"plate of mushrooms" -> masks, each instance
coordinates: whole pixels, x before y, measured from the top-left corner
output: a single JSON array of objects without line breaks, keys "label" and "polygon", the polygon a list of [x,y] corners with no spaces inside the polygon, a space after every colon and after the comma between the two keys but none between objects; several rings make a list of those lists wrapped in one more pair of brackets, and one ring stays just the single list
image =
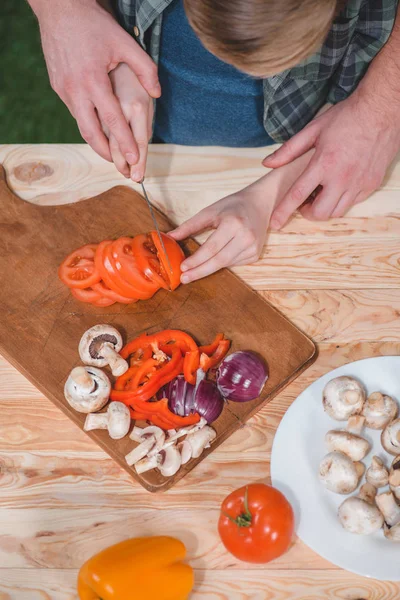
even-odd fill
[{"label": "plate of mushrooms", "polygon": [[282,420],[274,439],[271,461],[272,484],[284,493],[295,509],[297,521],[297,531],[299,538],[320,555],[338,566],[361,575],[381,580],[400,581],[400,357],[385,356],[367,359],[348,364],[327,374],[310,385],[293,403]]}]

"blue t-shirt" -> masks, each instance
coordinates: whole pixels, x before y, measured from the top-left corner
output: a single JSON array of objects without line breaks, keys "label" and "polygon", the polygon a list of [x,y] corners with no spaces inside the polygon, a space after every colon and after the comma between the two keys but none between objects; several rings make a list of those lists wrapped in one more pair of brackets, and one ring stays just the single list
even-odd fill
[{"label": "blue t-shirt", "polygon": [[262,80],[255,79],[242,73],[232,66],[225,63],[205,49],[189,24],[184,11],[182,0],[173,0],[163,13],[163,22],[160,51],[159,72],[162,94],[156,105],[155,131],[153,141],[158,142],[197,146],[208,145],[217,145],[229,147],[259,147],[274,143],[263,127],[263,87]]}]

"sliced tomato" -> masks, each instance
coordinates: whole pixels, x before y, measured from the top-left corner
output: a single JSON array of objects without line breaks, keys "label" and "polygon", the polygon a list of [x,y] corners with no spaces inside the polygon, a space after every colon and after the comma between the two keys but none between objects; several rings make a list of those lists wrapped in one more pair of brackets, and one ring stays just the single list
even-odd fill
[{"label": "sliced tomato", "polygon": [[123,237],[113,242],[111,249],[112,258],[111,260],[121,278],[136,290],[137,297],[141,299],[147,299],[153,296],[155,292],[160,288],[159,284],[147,278],[138,263],[132,247],[133,239],[128,237]]},{"label": "sliced tomato", "polygon": [[70,288],[71,293],[73,297],[82,302],[87,303],[92,303],[99,300],[104,296],[91,288],[85,289]]},{"label": "sliced tomato", "polygon": [[165,248],[165,253],[160,242],[158,235],[156,231],[151,231],[149,234],[156,249],[161,269],[160,269],[163,279],[169,281],[169,286],[171,290],[175,290],[180,284],[181,270],[180,268],[181,264],[185,258],[183,251],[179,245],[174,239],[163,233],[161,235]]},{"label": "sliced tomato", "polygon": [[97,246],[94,244],[88,244],[71,253],[61,264],[58,271],[59,277],[64,284],[71,288],[83,289],[88,288],[100,281],[101,277],[95,265],[94,259]]},{"label": "sliced tomato", "polygon": [[116,303],[115,300],[109,299],[111,298],[102,297],[101,299],[94,302],[93,301],[93,305],[101,307],[107,307],[112,305]]},{"label": "sliced tomato", "polygon": [[110,259],[111,255],[107,253],[107,252],[113,242],[106,240],[100,243],[96,251],[95,259],[95,263],[100,273],[103,280],[107,287],[119,295],[126,298],[138,299],[134,289],[129,286],[128,284],[124,285],[124,281],[119,276],[113,263]]},{"label": "sliced tomato", "polygon": [[137,300],[132,298],[128,298],[121,295],[112,290],[102,281],[98,283],[93,285],[93,290],[97,292],[102,296],[124,304],[128,304],[136,302]]},{"label": "sliced tomato", "polygon": [[147,279],[153,282],[163,289],[170,289],[169,278],[161,265],[157,255],[157,250],[153,242],[150,234],[141,234],[134,237],[132,241],[132,251],[138,267]]}]

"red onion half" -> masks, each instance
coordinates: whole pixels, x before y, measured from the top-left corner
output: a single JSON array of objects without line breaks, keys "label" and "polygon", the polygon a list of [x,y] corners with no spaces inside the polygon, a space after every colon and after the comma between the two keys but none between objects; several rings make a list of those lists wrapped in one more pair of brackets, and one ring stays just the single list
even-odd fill
[{"label": "red onion half", "polygon": [[186,382],[183,375],[180,375],[158,391],[157,395],[157,399],[168,398],[168,405],[171,411],[180,416],[185,416],[197,412],[210,424],[219,417],[223,409],[224,401],[215,383],[204,379],[200,381],[196,387]]},{"label": "red onion half", "polygon": [[218,388],[224,398],[237,402],[245,402],[253,400],[260,396],[262,390],[269,376],[269,371],[266,362],[256,353],[249,351],[238,351],[227,356],[220,365],[217,371],[216,378]]}]

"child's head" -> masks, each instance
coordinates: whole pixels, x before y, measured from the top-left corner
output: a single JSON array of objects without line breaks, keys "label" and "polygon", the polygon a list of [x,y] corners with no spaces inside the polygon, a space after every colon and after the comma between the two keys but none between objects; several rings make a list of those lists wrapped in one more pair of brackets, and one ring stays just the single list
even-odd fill
[{"label": "child's head", "polygon": [[221,59],[233,65],[242,71],[257,77],[266,77],[283,71],[293,66],[316,51],[323,43],[338,9],[343,0],[184,0],[185,8],[189,21],[206,48]]}]

